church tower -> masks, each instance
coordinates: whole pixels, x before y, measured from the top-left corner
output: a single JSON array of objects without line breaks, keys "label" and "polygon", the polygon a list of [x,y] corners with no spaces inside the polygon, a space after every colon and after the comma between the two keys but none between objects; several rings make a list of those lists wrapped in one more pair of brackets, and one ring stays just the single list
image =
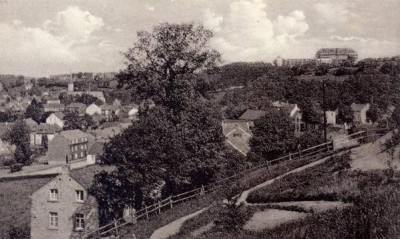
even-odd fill
[{"label": "church tower", "polygon": [[74,92],[74,83],[71,72],[70,74],[70,79],[68,83],[68,92]]}]

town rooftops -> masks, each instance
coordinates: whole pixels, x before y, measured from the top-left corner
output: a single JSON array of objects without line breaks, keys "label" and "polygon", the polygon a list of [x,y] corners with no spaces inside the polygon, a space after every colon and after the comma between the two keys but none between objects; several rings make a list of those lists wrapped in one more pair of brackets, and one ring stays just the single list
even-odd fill
[{"label": "town rooftops", "polygon": [[74,139],[78,139],[86,137],[88,137],[88,135],[80,130],[65,130],[67,131],[63,131],[59,134],[70,140]]},{"label": "town rooftops", "polygon": [[366,103],[368,104],[360,104],[352,103],[354,104],[350,104],[352,105],[350,106],[353,111],[358,112],[359,112],[365,109],[369,108],[370,104]]},{"label": "town rooftops", "polygon": [[239,118],[240,120],[253,121],[262,117],[266,115],[266,111],[252,110],[246,110]]},{"label": "town rooftops", "polygon": [[42,123],[32,129],[32,131],[37,132],[35,133],[49,134],[53,134],[62,130],[58,125],[52,124]]},{"label": "town rooftops", "polygon": [[86,108],[86,105],[82,103],[77,103],[75,102],[70,104],[66,107],[69,108]]},{"label": "town rooftops", "polygon": [[31,118],[26,118],[28,119],[24,119],[24,121],[26,124],[31,130],[38,126],[38,123]]}]

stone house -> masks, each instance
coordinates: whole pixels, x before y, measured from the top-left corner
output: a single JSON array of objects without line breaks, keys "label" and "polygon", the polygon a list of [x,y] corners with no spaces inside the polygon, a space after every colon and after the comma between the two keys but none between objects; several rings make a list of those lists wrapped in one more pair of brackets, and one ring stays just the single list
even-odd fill
[{"label": "stone house", "polygon": [[47,137],[48,143],[50,143],[58,133],[62,131],[62,127],[61,129],[58,125],[52,124],[42,123],[32,128],[30,134],[30,145],[33,147],[39,147],[43,146],[43,143],[44,137]]},{"label": "stone house", "polygon": [[60,127],[61,128],[63,128],[65,122],[64,121],[64,114],[61,112],[57,112],[49,115],[46,119],[46,123],[50,125],[56,125]]},{"label": "stone house", "polygon": [[31,218],[30,222],[31,228],[31,239],[54,238],[61,239],[80,238],[87,233],[97,229],[99,225],[98,205],[95,198],[88,193],[88,189],[92,185],[95,174],[103,170],[112,171],[112,168],[105,168],[97,165],[93,165],[77,170],[71,170],[67,167],[63,167],[62,173],[59,174],[31,194]]},{"label": "stone house", "polygon": [[89,139],[91,136],[79,130],[66,130],[68,131],[63,131],[59,134],[55,136],[53,140],[49,142],[48,151],[48,165],[65,165],[75,161],[86,160],[88,150],[90,146],[89,143]]},{"label": "stone house", "polygon": [[365,104],[358,104],[354,103],[350,106],[353,112],[354,117],[353,120],[354,124],[366,124],[368,123],[366,114],[370,107],[370,105],[369,103]]}]

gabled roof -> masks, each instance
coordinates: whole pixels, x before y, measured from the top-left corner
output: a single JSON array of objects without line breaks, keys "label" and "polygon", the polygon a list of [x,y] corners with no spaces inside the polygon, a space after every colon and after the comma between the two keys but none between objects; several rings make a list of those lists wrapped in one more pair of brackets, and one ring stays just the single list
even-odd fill
[{"label": "gabled roof", "polygon": [[266,111],[252,110],[246,110],[239,118],[239,119],[249,121],[253,121],[257,119],[261,118],[261,117],[266,115]]},{"label": "gabled roof", "polygon": [[358,112],[364,109],[365,108],[371,106],[367,103],[368,104],[358,104],[354,103],[352,104],[351,105],[351,109],[354,111]]},{"label": "gabled roof", "polygon": [[88,137],[88,135],[80,130],[76,129],[77,130],[69,130],[63,131],[59,134],[70,140],[75,139],[83,138],[84,137]]},{"label": "gabled roof", "polygon": [[62,120],[63,119],[65,115],[61,112],[55,112],[57,113],[53,113],[56,117]]},{"label": "gabled roof", "polygon": [[116,170],[116,168],[112,166],[102,166],[98,165],[94,164],[96,165],[91,165],[86,167],[70,171],[70,176],[87,189],[90,188],[94,181],[94,179],[95,175],[103,171],[107,172],[111,172],[115,170]]},{"label": "gabled roof", "polygon": [[53,124],[41,123],[36,127],[32,129],[33,131],[37,133],[48,134],[53,134],[62,130],[58,125]]},{"label": "gabled roof", "polygon": [[31,130],[39,125],[38,124],[38,123],[31,118],[26,118],[28,119],[24,119],[24,121]]}]

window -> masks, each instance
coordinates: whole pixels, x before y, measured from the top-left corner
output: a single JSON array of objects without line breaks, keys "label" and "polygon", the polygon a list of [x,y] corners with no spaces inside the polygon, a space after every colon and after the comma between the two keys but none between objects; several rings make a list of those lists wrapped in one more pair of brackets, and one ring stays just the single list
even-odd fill
[{"label": "window", "polygon": [[78,154],[76,152],[74,155],[74,159],[77,159],[78,158]]},{"label": "window", "polygon": [[82,190],[77,190],[75,191],[76,193],[76,200],[79,201],[84,201],[84,191]]},{"label": "window", "polygon": [[84,152],[81,152],[80,155],[81,158],[84,157]]},{"label": "window", "polygon": [[75,217],[75,229],[78,230],[83,230],[85,225],[84,224],[84,214],[76,214]]},{"label": "window", "polygon": [[84,149],[84,145],[81,145],[80,148],[83,149]]},{"label": "window", "polygon": [[58,199],[58,189],[50,189],[50,200],[53,201],[57,201]]},{"label": "window", "polygon": [[50,227],[57,228],[58,226],[58,213],[54,212],[50,212]]}]

